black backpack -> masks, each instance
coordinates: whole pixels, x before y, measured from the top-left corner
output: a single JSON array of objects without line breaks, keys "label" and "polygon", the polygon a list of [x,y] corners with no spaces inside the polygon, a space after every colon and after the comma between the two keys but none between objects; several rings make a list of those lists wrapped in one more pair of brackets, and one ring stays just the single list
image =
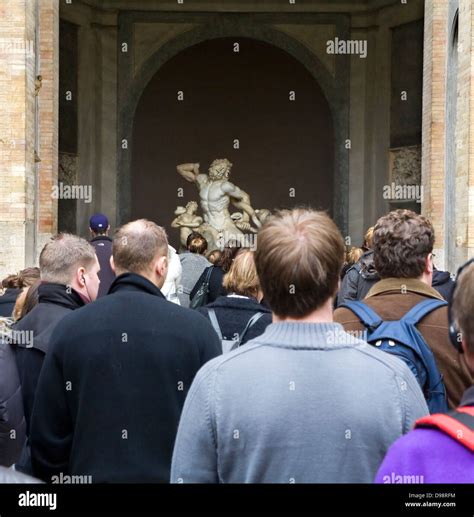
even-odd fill
[{"label": "black backpack", "polygon": [[210,278],[213,270],[213,266],[209,266],[207,270],[204,280],[199,287],[197,291],[193,297],[190,301],[190,308],[195,309],[207,305],[209,297],[209,288]]},{"label": "black backpack", "polygon": [[212,325],[221,340],[223,353],[229,352],[241,346],[241,344],[247,332],[264,314],[264,312],[258,312],[252,315],[252,316],[247,323],[242,333],[235,339],[224,339],[214,309],[210,308],[208,311],[208,315]]}]

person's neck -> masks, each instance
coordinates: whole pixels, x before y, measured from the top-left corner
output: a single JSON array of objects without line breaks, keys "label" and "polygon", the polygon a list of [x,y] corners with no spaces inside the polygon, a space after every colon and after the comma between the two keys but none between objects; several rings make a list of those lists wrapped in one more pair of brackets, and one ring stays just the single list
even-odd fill
[{"label": "person's neck", "polygon": [[432,286],[432,274],[424,273],[417,279],[420,281],[428,285],[428,286]]},{"label": "person's neck", "polygon": [[163,289],[162,288],[165,282],[164,278],[154,274],[150,272],[141,271],[141,272],[136,271],[116,270],[116,275],[118,276],[122,274],[129,273],[136,274],[143,277],[147,280],[149,281],[159,289]]},{"label": "person's neck", "polygon": [[307,323],[333,323],[333,299],[331,298],[324,303],[324,305],[316,309],[307,315],[301,318],[285,317],[280,317],[273,313],[272,316],[272,323],[284,322]]}]

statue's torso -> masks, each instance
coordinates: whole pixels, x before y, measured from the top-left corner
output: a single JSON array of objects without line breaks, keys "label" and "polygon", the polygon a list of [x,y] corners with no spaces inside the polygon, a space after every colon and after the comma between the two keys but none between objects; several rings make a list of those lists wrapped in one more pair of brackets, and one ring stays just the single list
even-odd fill
[{"label": "statue's torso", "polygon": [[212,181],[206,178],[206,180],[203,179],[199,182],[201,206],[204,214],[204,218],[206,221],[217,229],[222,229],[229,225],[229,222],[232,223],[228,209],[230,201],[229,196],[223,191],[222,186],[226,180]]}]

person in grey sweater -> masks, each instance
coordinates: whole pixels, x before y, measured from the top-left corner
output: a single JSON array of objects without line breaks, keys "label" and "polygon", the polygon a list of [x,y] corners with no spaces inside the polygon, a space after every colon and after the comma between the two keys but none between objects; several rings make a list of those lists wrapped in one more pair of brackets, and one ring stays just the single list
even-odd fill
[{"label": "person in grey sweater", "polygon": [[207,241],[202,235],[197,232],[193,232],[188,236],[186,244],[188,250],[178,255],[181,262],[182,270],[180,285],[180,289],[178,289],[178,296],[181,306],[186,307],[190,307],[190,294],[204,270],[212,265],[204,256],[207,249]]},{"label": "person in grey sweater", "polygon": [[390,445],[403,434],[408,432],[417,419],[429,413],[424,397],[413,375],[403,362],[372,347],[356,336],[347,334],[342,326],[332,321],[332,307],[344,255],[344,242],[336,226],[326,214],[306,209],[285,210],[272,217],[259,232],[256,265],[264,295],[273,313],[273,321],[262,334],[235,351],[212,360],[201,368],[192,384],[183,409],[174,448],[171,473],[171,483],[371,483]]}]

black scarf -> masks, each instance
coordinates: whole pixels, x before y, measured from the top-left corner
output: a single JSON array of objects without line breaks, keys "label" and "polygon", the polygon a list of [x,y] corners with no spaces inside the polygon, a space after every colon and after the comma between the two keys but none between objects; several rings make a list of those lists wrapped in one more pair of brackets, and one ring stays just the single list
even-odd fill
[{"label": "black scarf", "polygon": [[69,286],[54,283],[44,282],[38,288],[38,303],[49,303],[62,306],[69,309],[73,310],[85,305],[85,301],[74,289]]}]

